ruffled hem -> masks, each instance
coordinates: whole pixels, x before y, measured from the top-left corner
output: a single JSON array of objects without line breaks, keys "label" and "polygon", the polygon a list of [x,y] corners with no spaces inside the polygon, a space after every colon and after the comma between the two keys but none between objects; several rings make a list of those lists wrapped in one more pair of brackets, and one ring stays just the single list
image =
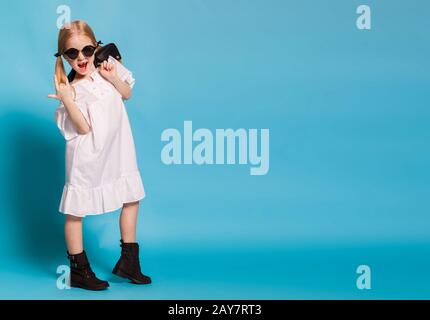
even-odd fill
[{"label": "ruffled hem", "polygon": [[84,217],[87,215],[97,215],[118,210],[126,203],[138,201],[145,197],[145,192],[139,171],[123,175],[115,182],[92,188],[87,188],[66,184],[63,189],[59,210],[62,213],[80,217]]}]

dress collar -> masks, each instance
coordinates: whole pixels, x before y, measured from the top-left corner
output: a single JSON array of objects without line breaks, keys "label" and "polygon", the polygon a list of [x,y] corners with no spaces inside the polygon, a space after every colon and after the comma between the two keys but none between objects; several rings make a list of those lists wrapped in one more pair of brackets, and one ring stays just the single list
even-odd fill
[{"label": "dress collar", "polygon": [[98,68],[96,67],[94,71],[90,74],[90,76],[94,81],[96,76],[97,76],[98,72]]},{"label": "dress collar", "polygon": [[[97,76],[98,76],[98,71],[99,71],[97,67],[94,71],[89,74],[89,77],[93,80],[91,81],[95,81]],[[72,84],[75,85],[88,81],[86,82],[91,82],[88,78],[84,78],[84,79],[79,80]]]}]

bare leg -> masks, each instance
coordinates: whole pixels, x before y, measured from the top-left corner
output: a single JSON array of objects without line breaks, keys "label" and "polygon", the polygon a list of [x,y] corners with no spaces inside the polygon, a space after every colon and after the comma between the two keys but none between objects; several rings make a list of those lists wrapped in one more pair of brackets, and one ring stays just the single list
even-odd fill
[{"label": "bare leg", "polygon": [[80,254],[83,250],[82,223],[82,218],[70,215],[66,215],[65,228],[65,234],[67,249],[70,254]]},{"label": "bare leg", "polygon": [[137,218],[139,206],[139,201],[135,202],[125,203],[122,208],[120,218],[120,229],[122,241],[126,243],[136,242],[136,230]]},{"label": "bare leg", "polygon": [[148,284],[152,282],[150,277],[143,274],[142,275],[139,257],[139,245],[136,241],[136,230],[137,218],[139,206],[139,201],[131,203],[124,203],[120,217],[120,228],[122,241],[121,248],[121,255],[112,272],[121,277],[126,278],[137,284]]}]

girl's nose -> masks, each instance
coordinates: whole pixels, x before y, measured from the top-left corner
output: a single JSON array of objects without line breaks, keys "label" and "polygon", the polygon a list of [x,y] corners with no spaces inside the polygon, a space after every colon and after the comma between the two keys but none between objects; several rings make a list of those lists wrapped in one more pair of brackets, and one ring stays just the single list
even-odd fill
[{"label": "girl's nose", "polygon": [[82,52],[83,51],[79,51],[78,60],[84,60],[85,58],[85,57]]}]

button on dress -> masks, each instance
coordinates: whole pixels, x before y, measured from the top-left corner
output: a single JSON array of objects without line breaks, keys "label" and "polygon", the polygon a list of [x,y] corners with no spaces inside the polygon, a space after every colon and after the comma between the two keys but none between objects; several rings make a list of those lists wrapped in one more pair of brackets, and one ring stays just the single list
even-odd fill
[{"label": "button on dress", "polygon": [[[59,208],[60,212],[80,217],[99,214],[114,211],[122,207],[124,203],[137,201],[145,198],[145,191],[137,163],[134,141],[127,113],[122,97],[113,85],[102,77],[97,69],[90,74],[91,80],[83,79],[72,84],[76,91],[75,102],[92,129],[88,134],[79,134],[71,121],[63,104],[58,107],[55,112],[55,120],[60,131],[66,141],[66,177]],[[113,57],[109,57],[108,61],[115,64],[118,76],[133,88],[135,82],[132,73]]]}]

